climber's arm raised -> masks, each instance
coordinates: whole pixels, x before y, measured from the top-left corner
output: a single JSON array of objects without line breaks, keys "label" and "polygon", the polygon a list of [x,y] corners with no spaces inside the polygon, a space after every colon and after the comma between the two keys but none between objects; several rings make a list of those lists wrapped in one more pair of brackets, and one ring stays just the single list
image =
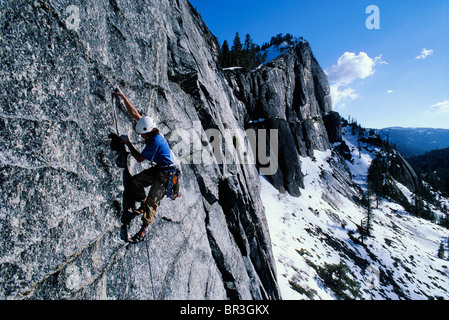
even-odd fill
[{"label": "climber's arm raised", "polygon": [[139,121],[142,117],[137,110],[129,101],[120,89],[121,88],[117,87],[116,88],[112,93],[117,96],[122,98],[127,109],[131,116],[138,121]]}]

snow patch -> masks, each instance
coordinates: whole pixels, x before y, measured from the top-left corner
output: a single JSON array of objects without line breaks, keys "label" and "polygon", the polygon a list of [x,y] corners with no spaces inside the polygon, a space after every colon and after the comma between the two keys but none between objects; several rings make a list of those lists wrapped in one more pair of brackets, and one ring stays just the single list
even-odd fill
[{"label": "snow patch", "polygon": [[[425,299],[442,297],[449,300],[449,261],[437,258],[438,247],[443,240],[447,241],[448,230],[431,222],[411,215],[400,205],[384,200],[374,209],[373,236],[367,239],[363,245],[353,239],[358,237],[357,228],[367,211],[347,197],[336,182],[324,177],[329,177],[339,169],[332,165],[335,156],[330,150],[326,152],[315,151],[314,158],[307,157],[301,158],[305,189],[301,190],[302,194],[299,198],[280,193],[265,178],[261,177],[261,196],[266,212],[277,270],[277,276],[283,299],[289,300],[306,299],[323,299],[327,300],[339,298],[318,274],[317,268],[342,263],[348,267],[347,276],[357,284],[356,294],[345,292],[350,298],[365,299]],[[353,181],[365,191],[369,165],[379,150],[372,147],[359,145],[357,136],[351,134],[350,129],[344,129],[344,140],[351,150],[352,161],[345,161],[353,176]],[[411,199],[412,194],[404,185],[397,185],[407,198]],[[346,188],[356,188],[348,184]]]}]

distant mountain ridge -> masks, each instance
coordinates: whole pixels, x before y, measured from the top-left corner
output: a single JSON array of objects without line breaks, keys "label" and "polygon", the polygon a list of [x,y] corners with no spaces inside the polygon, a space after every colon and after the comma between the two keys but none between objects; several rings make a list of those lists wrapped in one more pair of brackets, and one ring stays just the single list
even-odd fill
[{"label": "distant mountain ridge", "polygon": [[449,148],[449,129],[421,128],[388,127],[377,131],[383,140],[389,139],[390,142],[395,144],[397,150],[403,154],[403,156],[407,158],[423,154],[431,150]]}]

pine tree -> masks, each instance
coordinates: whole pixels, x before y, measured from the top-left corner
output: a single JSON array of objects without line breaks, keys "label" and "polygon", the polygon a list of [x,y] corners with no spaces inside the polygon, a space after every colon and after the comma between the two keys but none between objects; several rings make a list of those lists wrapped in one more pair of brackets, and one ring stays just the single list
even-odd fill
[{"label": "pine tree", "polygon": [[242,50],[243,46],[241,42],[241,39],[238,32],[237,32],[233,42],[233,47],[232,45],[231,51],[235,53],[240,53]]},{"label": "pine tree", "polygon": [[358,230],[360,235],[359,239],[360,239],[362,244],[363,244],[365,239],[368,237],[372,236],[373,224],[373,210],[371,204],[371,192],[369,189],[367,195],[363,194],[362,195],[362,205],[367,207],[366,208],[366,212],[365,216],[362,220],[360,225],[357,225]]},{"label": "pine tree", "polygon": [[440,219],[439,224],[444,227],[449,229],[449,213],[447,213],[447,208],[444,205],[443,210],[446,210],[446,212],[442,212],[444,213],[444,217]]},{"label": "pine tree", "polygon": [[383,157],[379,157],[374,159],[371,164],[368,170],[368,188],[376,195],[377,203],[376,208],[378,208],[379,204],[380,197],[388,195],[387,184],[388,166],[386,161]]},{"label": "pine tree", "polygon": [[371,192],[372,191],[368,190],[367,201],[367,210],[365,220],[365,227],[366,233],[369,237],[370,236],[372,235],[373,225],[373,210],[371,204]]},{"label": "pine tree", "polygon": [[230,65],[233,66],[241,66],[241,62],[242,50],[243,46],[241,42],[241,39],[238,32],[237,32],[233,42],[233,47],[232,45],[231,52]]},{"label": "pine tree", "polygon": [[422,199],[421,192],[421,184],[419,180],[419,183],[414,194],[414,203],[413,207],[414,211],[413,214],[416,216],[421,217],[423,214],[424,207],[424,203]]},{"label": "pine tree", "polygon": [[275,46],[282,44],[282,43],[284,40],[283,34],[281,33],[277,35],[276,36],[271,38],[270,46],[271,45],[277,45]]},{"label": "pine tree", "polygon": [[247,34],[245,38],[245,41],[243,49],[248,52],[252,52],[255,46],[251,37],[250,34]]},{"label": "pine tree", "polygon": [[293,41],[293,35],[292,35],[288,33],[287,33],[284,38],[284,39],[287,43],[291,45],[293,43],[292,39]]},{"label": "pine tree", "polygon": [[[284,36],[280,34],[272,38],[270,43],[264,43],[262,47],[254,43],[250,34],[246,34],[244,43],[243,45],[238,31],[236,34],[231,49],[229,49],[229,45],[227,41],[224,41],[220,51],[219,61],[222,68],[233,67],[241,67],[249,69],[253,69],[266,61],[267,54],[266,49],[271,45],[278,45],[283,43],[284,41],[292,45],[297,42],[293,40],[293,35],[289,34]],[[261,51],[265,51],[262,54]]]},{"label": "pine tree", "polygon": [[444,242],[441,242],[440,245],[438,252],[438,258],[445,259],[445,247]]},{"label": "pine tree", "polygon": [[225,40],[223,43],[221,50],[220,62],[222,67],[225,68],[229,67],[230,65],[230,51],[228,42]]}]

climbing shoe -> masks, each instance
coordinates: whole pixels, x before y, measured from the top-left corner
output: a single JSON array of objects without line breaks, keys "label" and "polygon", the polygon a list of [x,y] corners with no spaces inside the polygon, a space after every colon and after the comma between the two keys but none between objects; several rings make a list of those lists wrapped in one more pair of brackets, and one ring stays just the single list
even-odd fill
[{"label": "climbing shoe", "polygon": [[135,244],[145,241],[145,236],[142,237],[138,232],[137,234],[132,237],[128,242],[131,244]]},{"label": "climbing shoe", "polygon": [[123,240],[125,242],[129,242],[128,231],[128,225],[124,224],[123,224],[120,229],[120,236],[121,240]]}]

